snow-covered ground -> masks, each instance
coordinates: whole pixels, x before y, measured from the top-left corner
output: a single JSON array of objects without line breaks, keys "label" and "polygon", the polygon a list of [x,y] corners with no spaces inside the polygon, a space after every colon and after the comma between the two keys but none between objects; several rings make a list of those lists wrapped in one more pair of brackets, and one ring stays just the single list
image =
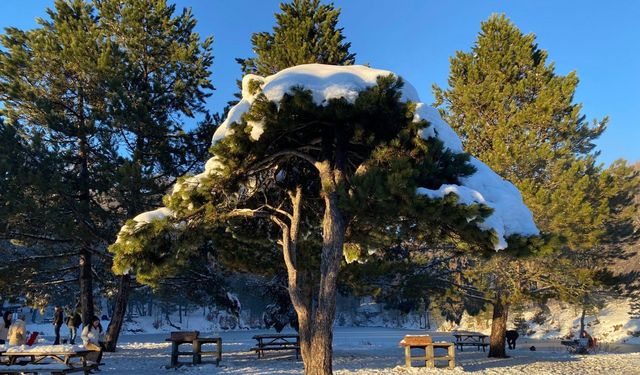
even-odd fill
[{"label": "snow-covered ground", "polygon": [[[618,344],[604,344],[600,354],[581,356],[568,354],[557,340],[537,340],[525,339],[519,340],[517,349],[509,352],[511,359],[487,359],[486,353],[469,350],[463,352],[457,351],[457,365],[456,370],[416,368],[409,370],[404,367],[403,349],[397,345],[405,334],[423,334],[424,331],[384,328],[345,328],[339,327],[335,329],[334,344],[334,372],[341,375],[459,373],[488,374],[640,374],[640,345]],[[253,335],[274,331],[241,330],[218,333],[212,332],[204,335],[220,334],[223,340],[223,359],[220,367],[210,364],[193,367],[185,366],[178,369],[165,369],[169,363],[170,345],[165,340],[168,335],[163,333],[128,335],[122,336],[120,350],[115,353],[106,353],[103,360],[105,364],[102,368],[102,374],[124,374],[149,375],[183,373],[222,374],[302,374],[302,363],[291,352],[268,353],[266,358],[258,360],[255,354],[249,350],[254,344]],[[450,333],[431,333],[436,340],[451,341]],[[528,350],[531,345],[536,345],[536,351]]]}]

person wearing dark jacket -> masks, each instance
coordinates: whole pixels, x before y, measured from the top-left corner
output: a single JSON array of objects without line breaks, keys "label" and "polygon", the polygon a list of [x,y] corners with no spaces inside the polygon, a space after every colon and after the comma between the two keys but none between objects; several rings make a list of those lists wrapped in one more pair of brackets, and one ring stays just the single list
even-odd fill
[{"label": "person wearing dark jacket", "polygon": [[7,340],[8,332],[11,325],[12,315],[13,314],[9,311],[5,311],[0,322],[0,344],[4,345]]},{"label": "person wearing dark jacket", "polygon": [[75,340],[77,336],[77,331],[81,324],[82,323],[80,315],[77,311],[72,311],[67,317],[67,324],[69,331],[70,344],[73,345],[75,344]]},{"label": "person wearing dark jacket", "polygon": [[54,345],[59,345],[60,343],[60,329],[63,324],[64,319],[63,314],[63,312],[61,306],[55,306],[55,311],[54,315],[53,322],[55,333],[55,338]]}]

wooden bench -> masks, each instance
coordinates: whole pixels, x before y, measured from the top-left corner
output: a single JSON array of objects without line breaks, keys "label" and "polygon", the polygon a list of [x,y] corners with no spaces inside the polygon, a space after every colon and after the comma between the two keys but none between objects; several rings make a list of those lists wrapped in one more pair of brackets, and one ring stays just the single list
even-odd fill
[{"label": "wooden bench", "polygon": [[257,335],[252,337],[257,341],[256,346],[250,349],[251,350],[256,352],[259,358],[264,357],[264,351],[295,350],[296,359],[299,359],[300,349],[300,342],[299,335],[281,334],[272,334],[268,335]]},{"label": "wooden bench", "polygon": [[46,373],[54,375],[60,375],[78,372],[83,372],[86,374],[91,374],[93,370],[99,370],[99,369],[97,364],[88,365],[85,367],[76,367],[68,365],[58,364],[27,364],[23,365],[0,365],[0,374],[6,375],[11,374],[41,374]]},{"label": "wooden bench", "polygon": [[[89,374],[94,370],[99,370],[99,364],[95,363],[89,363],[86,356],[96,352],[88,350],[77,350],[72,352],[51,352],[29,351],[20,352],[16,351],[10,351],[0,352],[0,356],[7,358],[7,363],[0,365],[0,374],[45,373],[49,373],[59,375],[80,372],[84,372],[84,374]],[[48,359],[54,362],[44,362]],[[29,358],[25,361],[21,358]]]},{"label": "wooden bench", "polygon": [[[449,368],[455,368],[455,348],[453,343],[447,342],[433,342],[431,336],[418,336],[406,335],[400,343],[405,349],[405,361],[406,367],[412,367],[412,361],[424,361],[426,367],[437,367],[437,361],[446,361]],[[413,349],[420,349],[424,350],[424,356],[414,356],[411,351]],[[446,355],[435,355],[435,349],[446,349],[447,353]]]},{"label": "wooden bench", "polygon": [[464,346],[473,346],[477,347],[478,352],[481,347],[484,353],[486,348],[490,344],[485,342],[485,340],[488,336],[483,334],[477,333],[463,333],[459,332],[452,335],[455,337],[455,345],[460,351],[464,351]]},{"label": "wooden bench", "polygon": [[[179,358],[181,356],[189,356],[193,358],[191,362],[193,365],[202,364],[202,355],[215,355],[215,362],[218,367],[222,357],[222,341],[221,337],[211,337],[207,338],[199,337],[199,331],[177,331],[175,332],[171,332],[170,338],[165,340],[172,343],[171,360],[170,367],[176,367],[180,365]],[[203,345],[208,344],[216,344],[216,351],[203,351]],[[180,344],[191,344],[191,351],[180,351]]]}]

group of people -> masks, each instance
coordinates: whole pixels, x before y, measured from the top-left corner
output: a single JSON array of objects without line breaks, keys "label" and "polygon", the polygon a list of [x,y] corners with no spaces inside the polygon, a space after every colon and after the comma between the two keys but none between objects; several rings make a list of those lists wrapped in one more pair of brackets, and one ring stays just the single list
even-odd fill
[{"label": "group of people", "polygon": [[[98,352],[94,360],[99,363],[102,355],[103,341],[103,328],[100,320],[97,316],[93,316],[89,324],[85,325],[82,330],[81,337],[83,345],[86,349],[92,350]],[[53,321],[55,336],[54,345],[60,344],[60,330],[64,321],[69,329],[69,338],[70,344],[74,345],[77,335],[77,331],[82,323],[82,319],[79,313],[75,311],[64,318],[63,310],[61,306],[56,306],[55,309]]]},{"label": "group of people", "polygon": [[[65,319],[62,307],[56,305],[54,313],[53,321],[55,336],[54,345],[60,344],[60,331],[64,322],[66,324],[69,330],[69,343],[74,345],[77,337],[77,332],[82,323],[82,319],[78,311],[74,311],[68,315]],[[84,335],[84,332],[81,337],[81,339]]]},{"label": "group of people", "polygon": [[[0,322],[0,344],[7,344],[13,346],[25,345],[27,341],[27,332],[24,314],[18,313],[14,322],[13,317],[14,314],[10,311],[5,311]],[[61,341],[60,332],[62,325],[66,324],[69,330],[69,343],[74,345],[77,337],[78,328],[82,325],[82,319],[79,313],[75,311],[71,313],[65,318],[62,307],[56,305],[52,322],[55,334],[54,345],[59,345]],[[103,345],[103,329],[99,317],[95,316],[91,319],[91,323],[84,326],[81,333],[81,339],[85,348],[99,352],[96,361],[99,362]]]}]

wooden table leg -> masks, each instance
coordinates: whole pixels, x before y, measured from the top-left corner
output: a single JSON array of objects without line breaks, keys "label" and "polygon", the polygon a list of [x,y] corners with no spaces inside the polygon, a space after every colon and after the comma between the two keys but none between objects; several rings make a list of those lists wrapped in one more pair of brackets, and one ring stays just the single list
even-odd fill
[{"label": "wooden table leg", "polygon": [[201,347],[202,343],[197,340],[192,341],[193,357],[192,364],[196,365],[201,363]]},{"label": "wooden table leg", "polygon": [[425,366],[428,367],[435,367],[434,353],[434,349],[433,345],[427,345],[425,348],[425,353],[426,357]]},{"label": "wooden table leg", "polygon": [[448,348],[448,356],[450,357],[449,362],[449,368],[455,368],[455,347],[454,345],[450,345]]},{"label": "wooden table leg", "polygon": [[217,359],[216,364],[218,367],[220,363],[222,358],[222,340],[220,337],[217,341]]},{"label": "wooden table leg", "polygon": [[406,347],[405,345],[405,361],[406,367],[412,367],[411,358],[411,347],[407,345]]},{"label": "wooden table leg", "polygon": [[172,345],[171,362],[171,367],[176,367],[178,364],[178,355],[179,345],[177,341],[172,341]]}]

